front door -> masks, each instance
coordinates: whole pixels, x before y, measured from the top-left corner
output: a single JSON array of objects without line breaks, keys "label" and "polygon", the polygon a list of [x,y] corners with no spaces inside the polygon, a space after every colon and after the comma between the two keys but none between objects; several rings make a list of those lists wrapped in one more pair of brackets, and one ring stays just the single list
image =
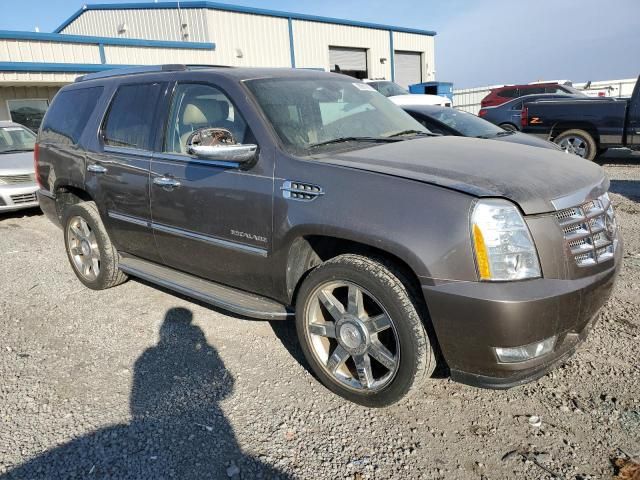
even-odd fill
[{"label": "front door", "polygon": [[160,254],[166,265],[202,277],[239,288],[258,292],[270,290],[271,278],[267,264],[270,252],[272,228],[273,163],[272,153],[258,149],[258,157],[253,165],[242,169],[232,161],[215,161],[198,158],[188,154],[186,142],[192,133],[203,128],[224,128],[232,133],[237,143],[256,143],[255,138],[240,112],[221,89],[209,84],[179,83],[174,88],[162,151],[154,154],[151,167],[151,207],[154,233]]},{"label": "front door", "polygon": [[89,153],[87,159],[87,183],[95,183],[98,203],[103,209],[103,219],[118,250],[153,261],[160,261],[150,224],[151,219],[149,189],[151,157],[154,144],[158,112],[167,88],[167,83],[151,82],[120,85],[114,95],[101,128],[101,137],[98,151]]},{"label": "front door", "polygon": [[636,149],[640,149],[640,76],[637,81],[629,104],[627,116],[627,145],[632,148]]}]

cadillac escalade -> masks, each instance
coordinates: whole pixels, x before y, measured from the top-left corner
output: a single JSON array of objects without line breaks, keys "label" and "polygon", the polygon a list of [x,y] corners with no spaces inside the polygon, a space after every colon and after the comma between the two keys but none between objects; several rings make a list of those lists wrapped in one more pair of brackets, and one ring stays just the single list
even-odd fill
[{"label": "cadillac escalade", "polygon": [[84,286],[98,290],[120,285],[131,275],[246,317],[295,321],[300,345],[313,371],[326,387],[349,400],[371,407],[387,406],[424,387],[439,360],[455,380],[482,387],[507,388],[533,380],[569,356],[586,336],[612,289],[622,254],[622,241],[608,192],[609,182],[599,165],[557,151],[471,138],[435,136],[370,86],[347,76],[312,71],[281,69],[210,68],[169,65],[118,70],[87,75],[59,90],[43,121],[35,152],[40,205],[50,219],[61,225],[70,266]]}]

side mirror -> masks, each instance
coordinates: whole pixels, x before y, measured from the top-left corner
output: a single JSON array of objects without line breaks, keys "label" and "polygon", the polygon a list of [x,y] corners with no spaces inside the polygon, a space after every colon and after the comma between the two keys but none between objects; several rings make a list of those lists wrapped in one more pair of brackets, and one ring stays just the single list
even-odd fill
[{"label": "side mirror", "polygon": [[247,163],[255,158],[257,150],[257,145],[251,144],[237,144],[231,132],[225,129],[217,128],[205,128],[196,131],[189,136],[186,143],[187,152],[200,158],[219,161],[233,162],[243,164]]}]

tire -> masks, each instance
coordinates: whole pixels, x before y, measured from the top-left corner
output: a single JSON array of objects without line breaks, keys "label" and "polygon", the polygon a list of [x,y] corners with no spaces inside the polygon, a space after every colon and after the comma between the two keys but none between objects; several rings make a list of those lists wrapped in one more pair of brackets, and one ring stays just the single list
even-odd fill
[{"label": "tire", "polygon": [[[419,313],[420,307],[399,271],[392,266],[363,256],[347,254],[333,258],[314,269],[306,278],[300,288],[296,305],[296,329],[303,353],[317,377],[328,389],[350,401],[364,406],[378,408],[390,405],[421,389],[436,367],[434,350]],[[349,297],[361,300],[351,302]],[[356,292],[359,288],[361,297]]]},{"label": "tire", "polygon": [[95,202],[90,201],[71,205],[65,208],[63,212],[63,226],[65,246],[68,258],[75,274],[84,285],[94,290],[102,290],[116,286],[126,281],[128,276],[118,269],[118,253],[111,242],[102,222]]},{"label": "tire", "polygon": [[593,161],[598,153],[597,144],[591,135],[586,131],[578,129],[571,129],[563,132],[554,138],[554,142],[564,150],[577,155],[587,160]]},{"label": "tire", "polygon": [[518,127],[510,123],[505,123],[498,125],[502,128],[507,131],[519,131]]}]

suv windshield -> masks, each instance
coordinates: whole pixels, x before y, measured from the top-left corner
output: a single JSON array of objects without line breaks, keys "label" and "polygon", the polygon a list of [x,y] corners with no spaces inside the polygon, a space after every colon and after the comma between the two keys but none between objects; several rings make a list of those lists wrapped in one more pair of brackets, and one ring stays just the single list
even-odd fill
[{"label": "suv windshield", "polygon": [[33,151],[36,139],[36,135],[29,130],[21,126],[15,125],[9,126],[0,126],[0,154],[27,151]]},{"label": "suv windshield", "polygon": [[367,83],[370,85],[383,95],[386,97],[402,95],[409,95],[410,93],[397,84],[393,82],[389,81],[376,81]]},{"label": "suv windshield", "polygon": [[428,116],[456,130],[465,136],[474,137],[491,137],[506,133],[505,130],[495,125],[472,114],[450,108],[444,108],[436,112],[429,112]]},{"label": "suv windshield", "polygon": [[246,81],[246,84],[256,98],[258,103],[278,135],[287,151],[297,155],[307,155],[334,149],[343,149],[347,146],[355,149],[381,142],[406,139],[418,135],[430,133],[423,126],[398,107],[365,83],[333,78],[311,80],[307,79],[271,78]]}]

